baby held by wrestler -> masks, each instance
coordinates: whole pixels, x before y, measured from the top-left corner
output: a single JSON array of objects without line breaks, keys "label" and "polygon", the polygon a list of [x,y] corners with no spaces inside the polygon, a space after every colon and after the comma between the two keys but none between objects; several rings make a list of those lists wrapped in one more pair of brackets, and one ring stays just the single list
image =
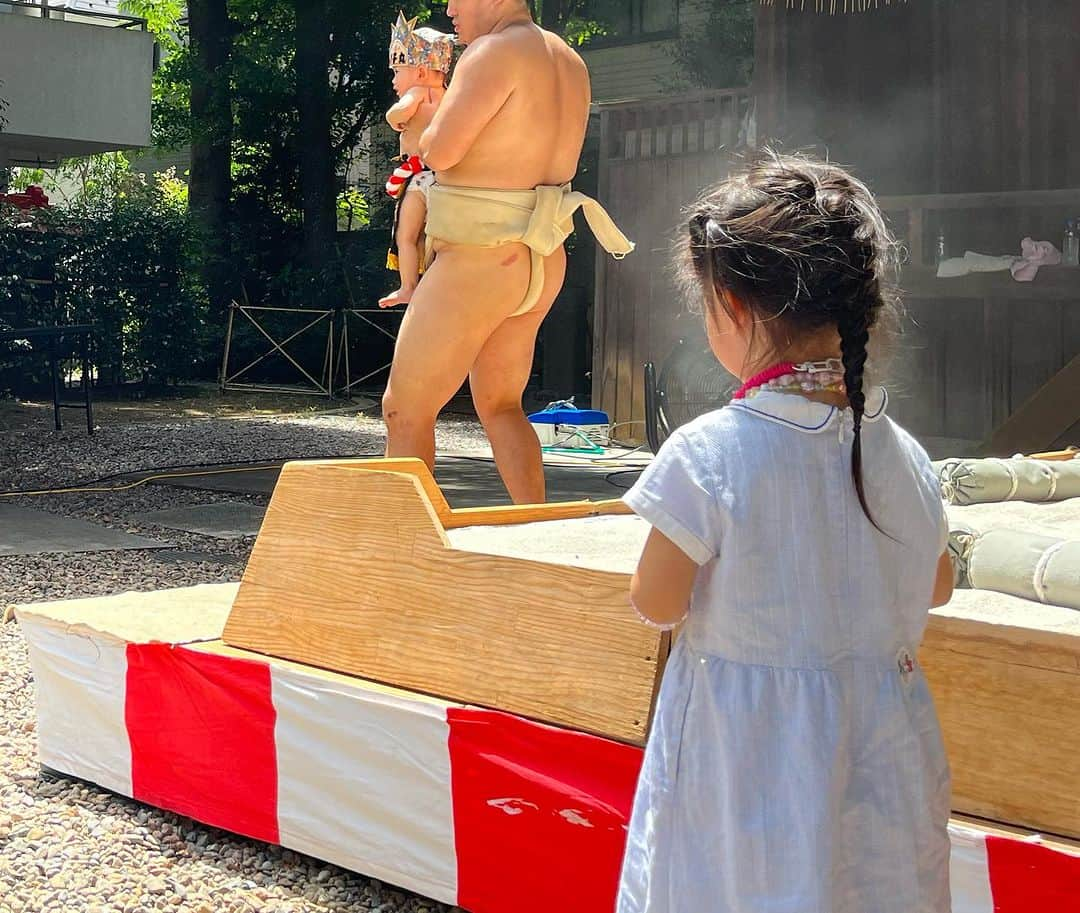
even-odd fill
[{"label": "baby held by wrestler", "polygon": [[379,300],[379,306],[384,308],[407,303],[415,290],[422,270],[423,242],[427,192],[434,181],[434,173],[425,167],[419,156],[419,138],[431,121],[444,95],[453,54],[454,36],[429,28],[415,28],[417,19],[406,20],[402,12],[391,30],[389,61],[393,74],[393,87],[400,100],[385,113],[391,127],[400,134],[400,163],[387,181],[386,190],[396,201],[392,242],[386,268],[398,270],[400,278],[400,288]]}]

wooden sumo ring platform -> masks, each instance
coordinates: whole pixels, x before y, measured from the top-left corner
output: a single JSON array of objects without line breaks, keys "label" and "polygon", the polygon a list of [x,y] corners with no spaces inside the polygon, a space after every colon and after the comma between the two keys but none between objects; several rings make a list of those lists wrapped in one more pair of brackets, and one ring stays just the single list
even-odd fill
[{"label": "wooden sumo ring platform", "polygon": [[464,527],[516,525],[630,512],[620,501],[518,507],[451,510],[423,462],[411,460],[364,463],[345,460],[286,464],[276,487],[223,635],[228,644],[456,700],[498,709],[640,745],[644,743],[653,696],[667,653],[669,636],[641,624],[629,607],[627,574],[468,551],[453,547],[446,531]]},{"label": "wooden sumo ring platform", "polygon": [[[477,913],[611,913],[643,744],[670,637],[639,623],[628,603],[629,578],[648,527],[618,502],[452,510],[423,464],[412,460],[334,460],[285,464],[242,582],[15,607],[34,670],[41,765],[214,826],[293,849]],[[1053,613],[1022,618],[1017,608],[969,598],[934,612],[921,656],[939,707],[954,770],[957,812],[1009,823],[958,817],[951,823],[954,913],[1074,913],[1080,906],[1080,790],[1080,734],[1075,724],[1080,688],[1080,627]]]}]

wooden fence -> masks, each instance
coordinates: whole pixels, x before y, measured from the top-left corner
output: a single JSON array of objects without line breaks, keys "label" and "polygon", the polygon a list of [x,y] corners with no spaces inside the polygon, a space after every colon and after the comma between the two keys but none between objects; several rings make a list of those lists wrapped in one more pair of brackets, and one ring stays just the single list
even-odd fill
[{"label": "wooden fence", "polygon": [[702,335],[701,317],[689,313],[675,282],[672,245],[683,219],[682,210],[707,186],[727,174],[752,125],[751,99],[748,88],[702,92],[648,101],[600,105],[599,197],[629,237],[637,243],[636,251],[618,263],[605,256],[598,258],[593,344],[593,402],[622,426],[615,433],[622,440],[643,440],[644,397],[643,366],[647,360],[662,361],[679,338]]}]

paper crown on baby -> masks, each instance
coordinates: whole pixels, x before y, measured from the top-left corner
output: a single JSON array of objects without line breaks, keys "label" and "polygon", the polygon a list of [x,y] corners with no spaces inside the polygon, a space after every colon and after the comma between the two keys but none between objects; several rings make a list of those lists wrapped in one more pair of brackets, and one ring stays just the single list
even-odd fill
[{"label": "paper crown on baby", "polygon": [[422,66],[437,72],[448,73],[451,67],[454,44],[454,36],[426,27],[416,29],[417,18],[407,20],[401,11],[397,20],[392,26],[389,54],[389,63],[391,68],[403,66],[416,67]]}]

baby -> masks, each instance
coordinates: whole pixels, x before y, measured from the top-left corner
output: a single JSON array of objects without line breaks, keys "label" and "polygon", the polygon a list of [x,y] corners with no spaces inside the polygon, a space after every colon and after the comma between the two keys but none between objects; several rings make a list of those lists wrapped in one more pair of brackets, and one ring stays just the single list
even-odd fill
[{"label": "baby", "polygon": [[400,100],[385,113],[391,127],[400,134],[401,163],[387,181],[386,190],[396,201],[392,243],[386,268],[399,270],[400,288],[379,300],[379,306],[384,308],[407,303],[416,287],[422,270],[422,243],[426,212],[426,194],[434,180],[434,173],[423,165],[418,153],[421,134],[430,123],[443,96],[452,60],[454,41],[453,36],[428,28],[415,29],[416,19],[406,20],[402,12],[392,28],[389,59],[393,74],[393,87]]}]

